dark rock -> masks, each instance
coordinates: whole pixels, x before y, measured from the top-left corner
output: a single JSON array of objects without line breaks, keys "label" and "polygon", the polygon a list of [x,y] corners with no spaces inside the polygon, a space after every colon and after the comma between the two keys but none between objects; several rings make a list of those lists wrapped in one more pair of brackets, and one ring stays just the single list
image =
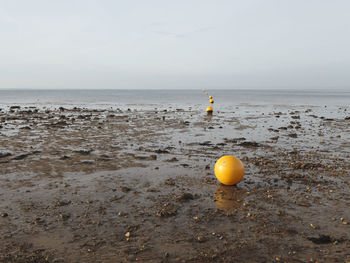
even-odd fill
[{"label": "dark rock", "polygon": [[182,194],[176,197],[176,200],[180,202],[186,202],[190,200],[193,200],[194,198],[194,196],[190,193],[182,193]]},{"label": "dark rock", "polygon": [[292,134],[287,135],[292,138],[297,138],[297,134],[296,133],[292,133]]},{"label": "dark rock", "polygon": [[11,110],[16,109],[20,109],[22,107],[18,106],[11,106],[10,108]]},{"label": "dark rock", "polygon": [[176,185],[175,184],[175,180],[171,178],[167,179],[164,181],[164,184],[172,186]]},{"label": "dark rock", "polygon": [[120,189],[122,192],[126,193],[132,190],[131,189],[131,188],[125,186],[121,186]]},{"label": "dark rock", "polygon": [[243,137],[239,138],[230,139],[224,138],[224,141],[227,143],[238,143],[239,141],[243,141],[247,139]]},{"label": "dark rock", "polygon": [[61,121],[51,124],[51,126],[56,127],[60,127],[68,125],[69,124],[65,121]]},{"label": "dark rock", "polygon": [[151,155],[149,156],[134,156],[135,159],[140,160],[157,160],[157,156],[155,155]]},{"label": "dark rock", "polygon": [[20,129],[26,130],[30,130],[32,129],[28,126],[24,126],[26,127],[21,127]]},{"label": "dark rock", "polygon": [[247,147],[259,147],[262,145],[256,142],[252,142],[246,141],[247,142],[243,142],[239,144],[240,146]]},{"label": "dark rock", "polygon": [[165,161],[167,162],[175,162],[180,161],[176,158],[174,157],[168,160]]},{"label": "dark rock", "polygon": [[2,212],[1,214],[0,212],[0,216],[3,217],[8,217],[8,213],[4,212]]},{"label": "dark rock", "polygon": [[199,145],[204,146],[210,146],[213,144],[209,141],[206,141],[202,143],[199,143]]},{"label": "dark rock", "polygon": [[318,238],[310,237],[307,239],[309,240],[316,244],[328,244],[333,242],[333,240],[330,236],[326,235],[320,235]]},{"label": "dark rock", "polygon": [[56,205],[62,207],[60,206],[65,206],[71,204],[71,200],[61,200],[57,201]]},{"label": "dark rock", "polygon": [[64,221],[68,220],[70,218],[70,214],[69,214],[62,213],[59,215],[61,220]]},{"label": "dark rock", "polygon": [[160,154],[164,154],[171,153],[167,150],[163,150],[159,149],[153,152]]},{"label": "dark rock", "polygon": [[12,155],[11,153],[1,153],[0,151],[0,158],[3,158],[8,157]]},{"label": "dark rock", "polygon": [[166,217],[175,216],[177,213],[177,207],[172,204],[165,204],[164,207],[159,210],[156,214],[158,217]]},{"label": "dark rock", "polygon": [[13,158],[13,160],[20,160],[24,159],[30,155],[31,154],[23,154],[19,155]]},{"label": "dark rock", "polygon": [[78,151],[74,151],[74,152],[78,153],[82,155],[88,155],[93,151],[91,150],[76,150]]},{"label": "dark rock", "polygon": [[39,217],[34,220],[34,224],[39,225],[41,225],[45,223],[45,220]]}]

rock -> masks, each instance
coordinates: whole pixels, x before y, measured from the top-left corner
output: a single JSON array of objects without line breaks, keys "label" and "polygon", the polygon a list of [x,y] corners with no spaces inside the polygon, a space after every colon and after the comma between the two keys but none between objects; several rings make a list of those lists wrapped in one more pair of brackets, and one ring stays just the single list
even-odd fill
[{"label": "rock", "polygon": [[3,158],[8,157],[12,155],[11,153],[1,153],[0,151],[0,158]]},{"label": "rock", "polygon": [[131,188],[125,186],[121,186],[120,189],[122,192],[126,193],[132,190],[131,189]]},{"label": "rock", "polygon": [[243,142],[239,144],[240,146],[247,147],[258,147],[262,146],[260,144],[256,142],[252,142],[246,141],[247,142]]},{"label": "rock", "polygon": [[60,200],[58,201],[57,201],[56,205],[59,206],[65,206],[71,204],[71,200]]},{"label": "rock", "polygon": [[164,154],[171,153],[167,150],[163,150],[159,149],[153,152],[160,154]]},{"label": "rock", "polygon": [[30,130],[32,129],[28,126],[24,126],[26,127],[22,127],[19,129],[24,130]]},{"label": "rock", "polygon": [[41,225],[45,223],[45,220],[39,217],[35,219],[34,222],[35,225]]},{"label": "rock", "polygon": [[8,213],[4,212],[1,212],[0,215],[2,217],[8,217]]},{"label": "rock", "polygon": [[75,150],[77,151],[73,151],[82,155],[88,155],[93,151],[91,150]]},{"label": "rock", "polygon": [[114,195],[108,199],[110,200],[108,201],[112,201],[110,202],[115,201],[119,199],[116,195]]},{"label": "rock", "polygon": [[295,133],[291,133],[293,134],[288,134],[289,137],[293,138],[297,138],[297,134]]},{"label": "rock", "polygon": [[328,244],[333,242],[333,240],[330,236],[326,235],[320,235],[318,238],[310,237],[307,239],[309,240],[316,244]]},{"label": "rock", "polygon": [[176,158],[174,157],[168,160],[164,160],[167,162],[175,162],[180,161]]},{"label": "rock", "polygon": [[164,207],[159,210],[156,214],[158,217],[168,217],[175,216],[177,213],[177,207],[172,204],[165,204]]},{"label": "rock", "polygon": [[18,106],[11,106],[10,108],[11,110],[16,109],[20,109],[22,107]]},{"label": "rock", "polygon": [[211,141],[206,141],[202,143],[199,143],[199,145],[204,146],[212,146],[212,145]]},{"label": "rock", "polygon": [[194,198],[194,196],[190,193],[182,193],[182,194],[176,197],[176,200],[180,202],[186,202],[190,200],[193,200]]},{"label": "rock", "polygon": [[31,154],[23,154],[19,155],[13,158],[13,160],[20,160],[24,159],[30,155]]},{"label": "rock", "polygon": [[157,160],[157,155],[143,156],[136,156],[135,154],[134,158],[138,160]]},{"label": "rock", "polygon": [[64,221],[68,220],[70,218],[70,214],[69,214],[62,213],[59,215],[61,220]]},{"label": "rock", "polygon": [[175,184],[175,180],[171,178],[167,179],[164,181],[164,184],[172,186],[176,185]]}]

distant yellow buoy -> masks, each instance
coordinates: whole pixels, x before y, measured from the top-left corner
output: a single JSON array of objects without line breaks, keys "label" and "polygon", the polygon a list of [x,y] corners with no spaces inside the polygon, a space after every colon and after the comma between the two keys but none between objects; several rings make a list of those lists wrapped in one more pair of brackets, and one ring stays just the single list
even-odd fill
[{"label": "distant yellow buoy", "polygon": [[244,167],[241,161],[237,158],[233,156],[223,156],[215,163],[214,172],[215,175],[220,182],[225,185],[234,185],[238,183],[243,179],[244,173]]},{"label": "distant yellow buoy", "polygon": [[206,109],[206,112],[213,112],[213,108],[210,106],[209,105]]},{"label": "distant yellow buoy", "polygon": [[214,96],[209,96],[209,99],[212,99],[213,97]]},{"label": "distant yellow buoy", "polygon": [[210,103],[213,104],[214,102],[214,100],[212,99],[210,99]]},{"label": "distant yellow buoy", "polygon": [[208,92],[204,93],[207,95],[208,95]]},{"label": "distant yellow buoy", "polygon": [[202,91],[205,92],[204,88]]}]

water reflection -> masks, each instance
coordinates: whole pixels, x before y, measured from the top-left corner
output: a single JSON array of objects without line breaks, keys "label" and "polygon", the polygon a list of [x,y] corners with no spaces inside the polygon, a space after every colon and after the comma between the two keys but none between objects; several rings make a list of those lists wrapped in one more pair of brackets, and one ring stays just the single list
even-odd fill
[{"label": "water reflection", "polygon": [[211,121],[213,117],[212,111],[211,113],[208,112],[206,116],[206,120]]},{"label": "water reflection", "polygon": [[214,194],[214,200],[218,208],[224,210],[229,213],[235,212],[241,205],[245,197],[246,193],[246,191],[239,187],[235,186],[227,186],[221,185],[216,191]]}]

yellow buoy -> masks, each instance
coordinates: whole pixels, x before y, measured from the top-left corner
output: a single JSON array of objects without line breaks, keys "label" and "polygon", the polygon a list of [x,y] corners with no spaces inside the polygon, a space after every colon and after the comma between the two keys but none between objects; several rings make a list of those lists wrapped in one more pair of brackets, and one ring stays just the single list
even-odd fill
[{"label": "yellow buoy", "polygon": [[208,92],[204,93],[207,95],[208,95]]},{"label": "yellow buoy", "polygon": [[209,96],[209,99],[212,99],[213,97],[214,96]]},{"label": "yellow buoy", "polygon": [[214,100],[212,99],[210,99],[210,103],[213,104],[214,102]]},{"label": "yellow buoy", "polygon": [[213,112],[213,108],[210,106],[209,105],[206,109],[206,112]]},{"label": "yellow buoy", "polygon": [[241,161],[237,158],[233,156],[222,156],[215,164],[214,171],[215,175],[220,182],[225,185],[234,185],[238,183],[243,179],[244,173],[244,167]]},{"label": "yellow buoy", "polygon": [[204,88],[202,91],[205,92]]}]

